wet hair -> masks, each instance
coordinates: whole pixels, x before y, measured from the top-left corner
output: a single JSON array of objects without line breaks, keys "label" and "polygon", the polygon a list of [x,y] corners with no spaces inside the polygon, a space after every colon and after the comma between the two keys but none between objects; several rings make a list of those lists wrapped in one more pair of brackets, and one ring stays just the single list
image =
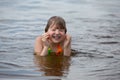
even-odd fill
[{"label": "wet hair", "polygon": [[50,27],[54,25],[55,25],[59,26],[57,28],[61,29],[65,29],[65,34],[67,31],[66,26],[66,22],[65,21],[62,17],[56,16],[52,16],[48,21],[48,22],[45,28],[45,32],[47,32]]}]

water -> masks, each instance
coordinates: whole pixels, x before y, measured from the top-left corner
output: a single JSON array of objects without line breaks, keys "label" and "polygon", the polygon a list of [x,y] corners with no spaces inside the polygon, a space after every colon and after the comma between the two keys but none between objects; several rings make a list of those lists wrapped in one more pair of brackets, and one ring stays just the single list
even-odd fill
[{"label": "water", "polygon": [[[120,22],[120,0],[11,0],[1,0],[0,3],[0,80],[49,80],[47,79],[56,80],[119,80],[120,78]],[[62,17],[66,20],[67,24],[68,32],[72,37],[72,47],[76,52],[74,56],[68,57],[61,57],[55,58],[54,56],[48,57],[42,57],[34,56],[33,54],[34,42],[36,37],[43,33],[44,33],[44,29],[48,19],[53,15],[57,15]]]}]

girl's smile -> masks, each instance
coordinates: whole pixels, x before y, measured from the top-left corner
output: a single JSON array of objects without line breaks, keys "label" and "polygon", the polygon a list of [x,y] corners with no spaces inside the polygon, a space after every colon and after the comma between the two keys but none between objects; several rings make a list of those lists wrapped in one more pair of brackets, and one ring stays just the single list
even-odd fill
[{"label": "girl's smile", "polygon": [[60,34],[52,33],[53,32],[49,33],[50,35],[50,40],[54,43],[58,43],[64,40],[64,38],[65,34],[58,33]]},{"label": "girl's smile", "polygon": [[62,36],[59,34],[53,34],[52,37],[53,38],[56,40],[59,40]]}]

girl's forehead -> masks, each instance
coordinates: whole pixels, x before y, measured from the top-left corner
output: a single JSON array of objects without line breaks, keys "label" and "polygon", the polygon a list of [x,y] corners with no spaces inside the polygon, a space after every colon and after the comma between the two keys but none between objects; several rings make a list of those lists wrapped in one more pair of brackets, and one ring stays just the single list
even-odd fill
[{"label": "girl's forehead", "polygon": [[55,28],[56,29],[61,28],[60,25],[54,24],[55,25],[51,25],[50,28]]}]

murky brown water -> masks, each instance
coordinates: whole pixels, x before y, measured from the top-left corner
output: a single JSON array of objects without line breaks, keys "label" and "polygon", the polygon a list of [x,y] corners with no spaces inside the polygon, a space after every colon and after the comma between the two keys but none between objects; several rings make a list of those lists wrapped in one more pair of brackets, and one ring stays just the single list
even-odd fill
[{"label": "murky brown water", "polygon": [[[120,0],[61,0],[59,1],[53,0],[2,0],[0,2],[0,80],[49,80],[47,79],[56,80],[120,80],[120,9]],[[33,53],[34,41],[37,36],[44,33],[44,29],[48,19],[54,15],[62,16],[66,20],[67,24],[68,32],[72,37],[72,47],[75,51],[74,56],[68,57],[54,57],[56,56],[42,57],[34,56]]]}]

